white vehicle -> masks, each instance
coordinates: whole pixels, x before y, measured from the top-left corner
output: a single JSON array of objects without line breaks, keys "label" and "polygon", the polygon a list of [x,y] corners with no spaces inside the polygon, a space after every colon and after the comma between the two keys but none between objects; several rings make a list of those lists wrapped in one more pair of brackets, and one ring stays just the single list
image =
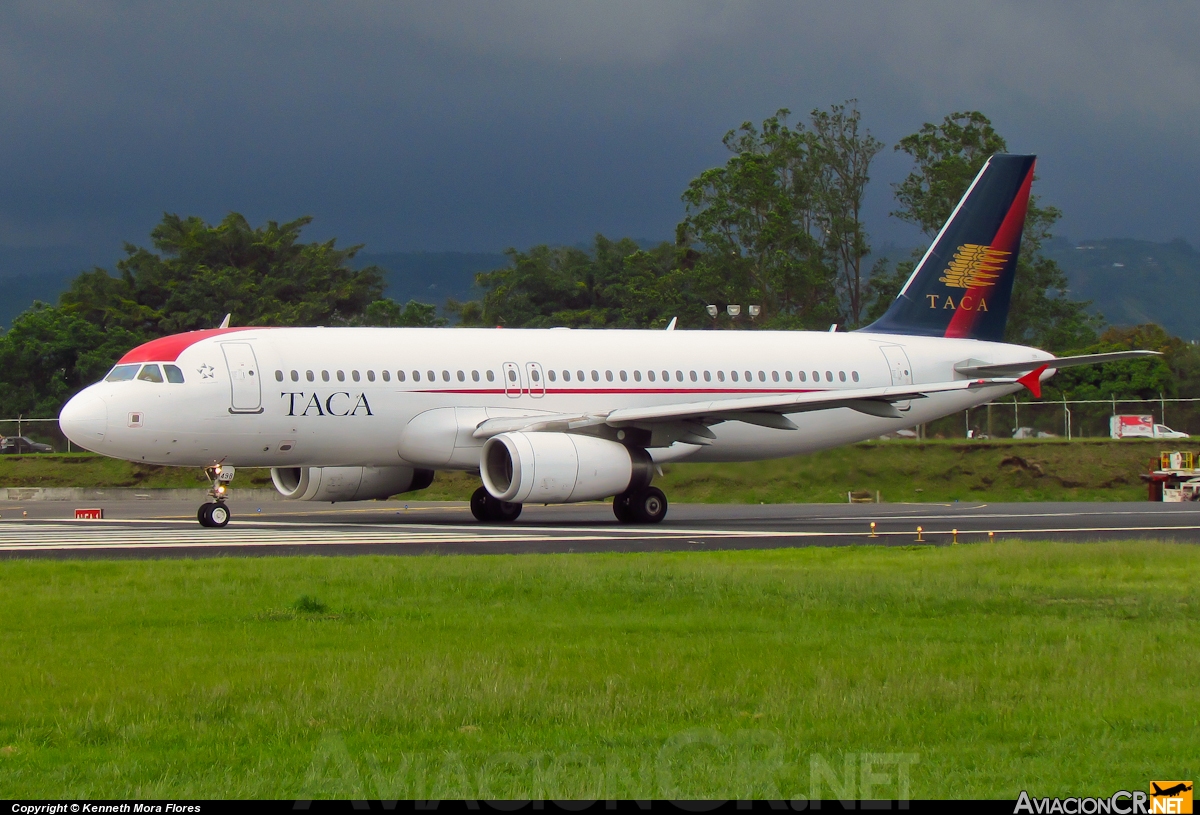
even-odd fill
[{"label": "white vehicle", "polygon": [[650,483],[659,463],[671,461],[746,461],[815,451],[899,431],[1027,388],[1039,396],[1041,383],[1057,368],[1127,358],[1151,352],[1126,352],[1059,359],[1041,350],[1002,343],[1035,157],[998,155],[988,160],[884,317],[856,332],[686,331],[349,328],[220,328],[164,337],[129,351],[105,378],[72,398],[61,411],[60,428],[74,444],[109,456],[158,464],[206,468],[214,485],[197,518],[204,526],[225,526],[230,516],[224,489],[238,467],[270,467],[275,487],[289,499],[332,502],[383,498],[428,486],[436,469],[479,471],[483,482],[470,504],[480,521],[513,521],[524,502],[563,503],[612,498],[620,522],[658,523],[667,513],[667,497]]},{"label": "white vehicle", "polygon": [[1176,431],[1163,424],[1156,424],[1151,415],[1115,415],[1110,418],[1110,437],[1114,439],[1127,438],[1190,438],[1189,434],[1180,431]]}]

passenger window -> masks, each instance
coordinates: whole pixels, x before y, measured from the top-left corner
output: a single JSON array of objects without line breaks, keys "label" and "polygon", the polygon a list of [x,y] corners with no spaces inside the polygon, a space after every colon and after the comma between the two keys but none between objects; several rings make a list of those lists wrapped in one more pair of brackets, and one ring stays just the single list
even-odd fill
[{"label": "passenger window", "polygon": [[110,373],[105,377],[105,381],[110,382],[130,381],[135,377],[139,369],[139,365],[119,365],[114,367]]},{"label": "passenger window", "polygon": [[707,383],[712,381],[711,372],[706,370],[703,374],[704,379]]},{"label": "passenger window", "polygon": [[360,374],[358,370],[353,370],[351,375],[354,382],[360,381]]},{"label": "passenger window", "polygon": [[785,377],[786,381],[790,383],[791,382],[793,381],[793,375],[790,370],[785,372]]},{"label": "passenger window", "polygon": [[326,370],[322,370],[321,375],[322,381],[326,382],[330,382],[330,373]]},{"label": "passenger window", "polygon": [[291,370],[290,375],[291,381],[295,382],[299,381],[299,372],[295,370]]},{"label": "passenger window", "polygon": [[427,376],[427,380],[431,382],[436,382],[436,375],[434,371],[430,370],[426,372]]},{"label": "passenger window", "polygon": [[549,381],[553,382],[557,381],[557,374],[553,369],[547,370],[547,374]]},{"label": "passenger window", "polygon": [[[312,382],[315,380],[314,372],[311,369],[306,372],[306,377],[307,381]],[[327,379],[327,373],[326,375],[326,381]]]},{"label": "passenger window", "polygon": [[852,371],[852,380],[856,383],[860,381],[859,373],[856,371]]},{"label": "passenger window", "polygon": [[773,370],[772,375],[772,379],[775,383],[780,381],[780,377],[778,372]]},{"label": "passenger window", "polygon": [[826,377],[826,381],[832,382],[833,380],[833,375],[831,371],[826,371],[825,375]]},{"label": "passenger window", "polygon": [[689,377],[692,382],[698,382],[698,377],[697,372],[693,370],[689,372]]},{"label": "passenger window", "polygon": [[766,377],[765,372],[760,370],[758,373],[758,377],[760,382],[764,382],[766,381]]},{"label": "passenger window", "polygon": [[751,371],[745,371],[744,373],[745,381],[749,383],[753,381],[753,375]]},{"label": "passenger window", "polygon": [[730,375],[733,382],[739,382],[739,373],[735,370],[731,371]]},{"label": "passenger window", "polygon": [[443,370],[442,375],[443,381],[448,382],[452,379],[448,370]]},{"label": "passenger window", "polygon": [[390,371],[386,370],[381,372],[381,376],[384,382],[389,382],[391,378]]},{"label": "passenger window", "polygon": [[536,383],[540,381],[540,376],[538,370],[535,368],[530,370],[530,377],[532,381]]},{"label": "passenger window", "polygon": [[508,370],[508,378],[510,381],[515,383],[517,380],[517,375],[515,370]]},{"label": "passenger window", "polygon": [[459,382],[465,382],[465,372],[460,369],[457,373],[457,378]]},{"label": "passenger window", "polygon": [[649,370],[647,373],[648,380],[651,382],[655,382],[656,378],[656,374],[653,370]]},{"label": "passenger window", "polygon": [[591,373],[592,381],[597,382],[599,381],[599,375],[598,371],[594,370]]},{"label": "passenger window", "polygon": [[336,377],[339,382],[345,382],[345,372],[339,369],[336,373]]},{"label": "passenger window", "polygon": [[842,383],[847,381],[846,373],[843,371],[839,371],[839,379]]},{"label": "passenger window", "polygon": [[812,378],[814,382],[820,382],[820,375],[819,371],[812,371]]},{"label": "passenger window", "polygon": [[679,382],[683,382],[684,379],[683,372],[678,370],[676,372],[676,380]]},{"label": "passenger window", "polygon": [[156,383],[163,383],[163,378],[159,366],[155,364],[148,364],[143,366],[137,377],[138,380]]},{"label": "passenger window", "polygon": [[397,377],[397,381],[402,382],[406,382],[406,373],[402,370],[398,370],[396,375]]},{"label": "passenger window", "polygon": [[275,373],[276,380],[281,383],[284,379],[284,375],[282,370],[277,370]]},{"label": "passenger window", "polygon": [[642,382],[642,375],[639,369],[633,372],[633,377],[636,382]]},{"label": "passenger window", "polygon": [[375,381],[375,375],[374,371],[368,370],[367,373],[367,377],[368,381],[373,382]]},{"label": "passenger window", "polygon": [[669,371],[665,370],[661,372],[663,382],[669,382],[671,378]]},{"label": "passenger window", "polygon": [[480,381],[480,375],[478,370],[472,370],[472,379],[475,383]]},{"label": "passenger window", "polygon": [[800,382],[806,382],[807,378],[807,374],[803,371],[798,371],[798,377]]},{"label": "passenger window", "polygon": [[613,374],[611,370],[606,370],[605,374],[607,382],[612,382],[613,380]]},{"label": "passenger window", "polygon": [[619,377],[622,382],[627,382],[628,380],[627,372],[622,369],[619,373]]},{"label": "passenger window", "polygon": [[417,382],[421,381],[421,376],[419,371],[415,370],[412,373],[413,382]]},{"label": "passenger window", "polygon": [[168,364],[164,366],[164,371],[168,382],[170,383],[179,384],[184,382],[184,376],[182,370],[177,366]]},{"label": "passenger window", "polygon": [[490,369],[486,371],[486,377],[488,382],[494,382],[495,378],[494,371]]},{"label": "passenger window", "polygon": [[725,381],[725,375],[723,371],[717,370],[717,379],[720,383]]},{"label": "passenger window", "polygon": [[571,374],[569,370],[563,370],[562,375],[563,381],[567,382],[571,382]]}]

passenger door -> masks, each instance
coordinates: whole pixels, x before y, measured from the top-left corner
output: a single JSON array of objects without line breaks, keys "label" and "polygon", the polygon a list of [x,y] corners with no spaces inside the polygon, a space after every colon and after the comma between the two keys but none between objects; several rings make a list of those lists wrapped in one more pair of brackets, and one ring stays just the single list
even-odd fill
[{"label": "passenger door", "polygon": [[[881,346],[881,350],[888,363],[892,385],[909,385],[913,383],[912,370],[909,360],[902,346],[896,345]],[[901,411],[907,411],[911,406],[911,401],[906,400],[895,403],[896,408]]]},{"label": "passenger door", "polygon": [[220,344],[226,361],[231,383],[231,405],[228,412],[236,414],[240,413],[259,414],[264,410],[261,404],[261,376],[253,349],[249,343],[239,342],[229,342]]}]

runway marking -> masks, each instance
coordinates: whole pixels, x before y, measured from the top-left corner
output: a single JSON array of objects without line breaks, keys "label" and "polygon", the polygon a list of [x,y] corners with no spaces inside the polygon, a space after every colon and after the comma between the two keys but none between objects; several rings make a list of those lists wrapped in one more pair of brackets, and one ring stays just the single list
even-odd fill
[{"label": "runway marking", "polygon": [[[768,531],[573,527],[520,527],[494,528],[411,525],[382,527],[371,525],[348,529],[309,524],[254,526],[245,523],[234,529],[209,530],[192,526],[177,529],[148,527],[144,521],[68,522],[29,521],[0,524],[0,552],[67,550],[133,550],[343,546],[350,545],[439,545],[529,543],[614,543],[645,541],[680,541],[695,545],[697,537],[719,540],[742,539],[777,539],[850,538],[870,540],[868,530],[839,531],[807,530]],[[1153,526],[1064,527],[1025,529],[957,529],[959,538],[985,539],[989,532],[998,535],[1102,534],[1200,531],[1200,525],[1157,525]],[[907,538],[915,542],[915,530],[878,531],[875,537],[885,539]],[[951,535],[951,528],[923,530],[923,534],[937,539],[929,542],[938,543]]]}]

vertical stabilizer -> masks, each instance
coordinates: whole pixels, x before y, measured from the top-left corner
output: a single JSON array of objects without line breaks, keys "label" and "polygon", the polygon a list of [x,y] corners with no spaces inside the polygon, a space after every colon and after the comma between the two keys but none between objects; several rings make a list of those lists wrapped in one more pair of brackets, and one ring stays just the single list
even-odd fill
[{"label": "vertical stabilizer", "polygon": [[996,154],[987,161],[886,313],[862,332],[967,338],[1003,341],[1036,156]]}]

